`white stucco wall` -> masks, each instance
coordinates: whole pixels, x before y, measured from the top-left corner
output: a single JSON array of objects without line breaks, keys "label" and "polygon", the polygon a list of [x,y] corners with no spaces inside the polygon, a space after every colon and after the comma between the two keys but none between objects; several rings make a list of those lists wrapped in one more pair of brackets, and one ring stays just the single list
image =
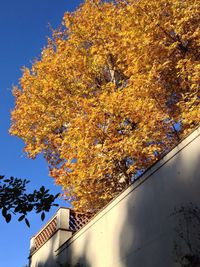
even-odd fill
[{"label": "white stucco wall", "polygon": [[64,243],[64,241],[71,237],[71,233],[67,231],[63,230],[58,230],[38,251],[34,254],[33,255],[30,260],[30,266],[33,267],[47,267],[60,266],[58,265],[57,264],[57,257],[55,253],[55,252],[59,247],[60,245]]},{"label": "white stucco wall", "polygon": [[34,240],[36,237],[38,235],[44,230],[46,226],[43,227],[38,234],[31,239],[31,250],[32,250],[30,259],[29,266],[34,267],[46,267],[59,266],[58,264],[57,266],[57,261],[56,250],[67,240],[72,236],[72,232],[67,230],[68,228],[69,230],[69,209],[65,208],[59,208],[56,214],[46,225],[50,224],[52,220],[56,217],[56,231],[40,248],[36,250],[34,249],[35,247]]},{"label": "white stucco wall", "polygon": [[[88,267],[176,267],[181,266],[175,261],[174,250],[174,241],[176,237],[175,229],[178,223],[178,215],[172,215],[174,208],[178,209],[182,206],[186,206],[190,201],[195,206],[200,206],[200,129],[197,129],[166,156],[148,171],[136,182],[113,201],[84,227],[74,235],[56,251],[54,255],[59,262],[63,264],[70,263],[70,267],[74,266],[78,263]],[[46,265],[42,264],[38,266],[58,266],[52,258],[51,265]],[[31,267],[37,266],[32,264]],[[68,265],[62,265],[67,267]]]}]

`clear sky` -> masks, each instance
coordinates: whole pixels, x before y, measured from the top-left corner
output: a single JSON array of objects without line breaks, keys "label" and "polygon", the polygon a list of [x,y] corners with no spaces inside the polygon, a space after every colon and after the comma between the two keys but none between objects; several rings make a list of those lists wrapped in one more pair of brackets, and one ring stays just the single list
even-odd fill
[{"label": "clear sky", "polygon": [[[35,57],[39,56],[42,49],[46,43],[46,37],[52,35],[47,25],[50,23],[54,29],[60,25],[64,11],[73,11],[84,0],[1,0],[0,3],[0,94],[0,144],[1,151],[0,158],[0,175],[13,176],[21,178],[27,178],[32,181],[28,189],[39,188],[42,184],[51,189],[52,193],[60,192],[60,188],[55,186],[52,178],[48,177],[48,169],[46,164],[42,157],[35,160],[27,159],[23,151],[23,142],[19,139],[8,134],[10,122],[10,112],[14,106],[14,99],[12,96],[12,85],[16,85],[21,75],[21,70],[22,66],[31,66],[31,62]],[[17,218],[13,218],[9,224],[5,223],[3,217],[0,215],[0,266],[5,267],[20,267],[24,266],[28,263],[29,243],[30,237],[36,233],[45,222],[41,222],[40,217],[33,214],[29,218],[31,225],[30,229],[26,226],[24,222],[17,222]],[[49,219],[55,211],[54,208],[45,219]],[[60,205],[68,205],[66,203],[59,201]]]}]

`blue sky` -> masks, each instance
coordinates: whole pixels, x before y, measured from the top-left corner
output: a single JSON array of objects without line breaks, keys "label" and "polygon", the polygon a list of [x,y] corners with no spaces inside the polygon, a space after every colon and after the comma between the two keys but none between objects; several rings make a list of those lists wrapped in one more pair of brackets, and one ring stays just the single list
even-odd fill
[{"label": "blue sky", "polygon": [[[0,1],[0,37],[1,39],[0,46],[0,138],[1,155],[0,156],[0,174],[8,177],[13,176],[21,178],[27,178],[32,181],[28,189],[39,188],[42,184],[51,189],[52,193],[60,192],[60,188],[54,185],[53,179],[48,176],[48,169],[44,160],[40,157],[35,160],[28,159],[23,152],[23,142],[19,139],[8,134],[10,122],[10,112],[14,106],[14,99],[12,96],[12,86],[17,84],[21,74],[21,68],[24,66],[31,66],[31,62],[35,57],[39,56],[42,49],[46,43],[46,37],[52,35],[47,25],[50,23],[54,29],[60,25],[64,11],[73,11],[84,0],[17,0],[7,0],[5,1]],[[29,251],[29,238],[36,233],[45,222],[41,222],[39,216],[33,214],[29,217],[31,224],[31,228],[26,227],[25,222],[17,223],[17,217],[12,220],[9,224],[5,223],[1,215],[0,218],[0,231],[1,235],[0,252],[0,266],[5,267],[21,267],[28,263],[27,259]],[[47,215],[46,219],[49,219],[55,211],[54,209]],[[68,204],[61,201],[58,203],[63,206]]]}]

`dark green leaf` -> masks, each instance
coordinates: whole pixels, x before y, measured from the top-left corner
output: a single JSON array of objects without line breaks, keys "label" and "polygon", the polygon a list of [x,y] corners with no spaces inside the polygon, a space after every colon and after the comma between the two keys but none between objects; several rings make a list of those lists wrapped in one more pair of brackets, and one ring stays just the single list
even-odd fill
[{"label": "dark green leaf", "polygon": [[45,213],[43,211],[41,215],[41,220],[43,221],[45,218]]},{"label": "dark green leaf", "polygon": [[16,212],[18,212],[21,208],[21,206],[19,205],[13,210]]},{"label": "dark green leaf", "polygon": [[7,223],[9,223],[11,219],[11,214],[7,214],[5,218]]},{"label": "dark green leaf", "polygon": [[7,209],[4,207],[2,210],[2,214],[5,218],[7,214]]},{"label": "dark green leaf", "polygon": [[45,192],[45,187],[43,185],[40,189],[41,192]]},{"label": "dark green leaf", "polygon": [[19,217],[18,221],[22,221],[25,217],[25,215],[23,215]]},{"label": "dark green leaf", "polygon": [[30,228],[30,224],[27,218],[25,218],[25,222],[28,227]]},{"label": "dark green leaf", "polygon": [[58,198],[60,195],[60,193],[59,193],[55,195],[54,199]]}]

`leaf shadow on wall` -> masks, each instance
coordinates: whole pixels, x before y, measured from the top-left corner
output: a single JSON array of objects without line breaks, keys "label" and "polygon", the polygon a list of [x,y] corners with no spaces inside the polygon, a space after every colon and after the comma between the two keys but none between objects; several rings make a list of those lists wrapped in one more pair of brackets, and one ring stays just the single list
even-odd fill
[{"label": "leaf shadow on wall", "polygon": [[176,234],[174,240],[174,253],[176,262],[182,267],[193,267],[200,266],[200,208],[196,206],[192,203],[186,205],[179,208],[175,210],[173,215],[178,217],[178,223],[175,229]]},{"label": "leaf shadow on wall", "polygon": [[[146,178],[141,177],[141,185],[138,180],[136,187],[126,198],[124,225],[119,238],[119,256],[115,266],[126,267],[132,267],[133,265],[139,267],[153,267],[157,266],[168,267],[195,267],[200,265],[195,265],[187,264],[186,258],[192,256],[195,263],[200,257],[200,243],[195,234],[190,233],[191,243],[190,253],[185,248],[183,249],[181,244],[184,243],[184,238],[189,234],[184,230],[181,240],[180,235],[181,230],[180,225],[180,216],[171,216],[175,208],[185,207],[186,209],[189,202],[193,203],[193,207],[200,207],[199,188],[200,188],[199,171],[199,167],[200,151],[197,150],[198,144],[198,139],[193,142],[180,151],[178,146],[176,147],[177,151],[173,157],[165,161],[163,165],[151,174],[146,173]],[[200,225],[196,217],[190,219],[192,221],[196,220],[196,233],[200,234]],[[175,243],[178,249],[182,248],[181,254],[178,259],[175,250]],[[179,238],[177,238],[177,224],[179,227]],[[200,217],[199,208],[195,214]]]}]

